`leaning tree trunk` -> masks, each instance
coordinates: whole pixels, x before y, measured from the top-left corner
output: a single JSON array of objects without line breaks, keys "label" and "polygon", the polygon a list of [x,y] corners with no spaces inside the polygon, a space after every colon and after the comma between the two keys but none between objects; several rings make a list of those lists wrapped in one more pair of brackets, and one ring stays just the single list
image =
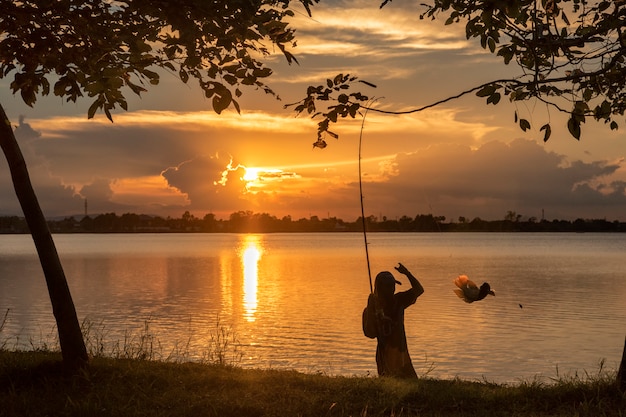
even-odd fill
[{"label": "leaning tree trunk", "polygon": [[36,248],[45,277],[55,319],[57,324],[60,346],[64,363],[73,368],[85,366],[88,362],[88,356],[82,333],[68,285],[53,239],[31,183],[25,161],[22,154],[7,116],[0,104],[0,145],[7,159],[15,191],[21,206]]},{"label": "leaning tree trunk", "polygon": [[618,386],[622,392],[626,392],[626,337],[625,340],[623,354],[618,372],[617,377],[617,382]]}]

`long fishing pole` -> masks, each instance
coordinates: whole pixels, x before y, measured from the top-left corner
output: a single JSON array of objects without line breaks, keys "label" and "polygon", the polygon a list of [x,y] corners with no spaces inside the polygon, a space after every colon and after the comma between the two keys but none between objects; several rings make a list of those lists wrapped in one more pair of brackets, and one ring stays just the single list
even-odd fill
[{"label": "long fishing pole", "polygon": [[366,116],[370,106],[376,100],[372,99],[365,110],[363,114],[362,122],[359,139],[358,158],[359,189],[360,193],[360,200],[361,216],[363,231],[364,245],[365,249],[368,272],[369,281],[371,293],[375,292],[374,291],[372,281],[371,270],[369,256],[367,236],[366,227],[366,222],[364,212],[364,202],[362,182],[362,171],[361,162],[362,142],[364,127]]}]

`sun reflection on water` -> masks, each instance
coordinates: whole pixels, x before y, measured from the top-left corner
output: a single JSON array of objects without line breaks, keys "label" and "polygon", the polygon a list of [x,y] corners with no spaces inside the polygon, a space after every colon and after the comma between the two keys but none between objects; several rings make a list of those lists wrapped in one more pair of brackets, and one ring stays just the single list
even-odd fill
[{"label": "sun reflection on water", "polygon": [[243,268],[243,298],[244,316],[247,321],[251,322],[255,321],[255,315],[257,308],[258,300],[257,296],[258,284],[258,263],[262,255],[262,251],[259,237],[255,235],[246,235],[241,255],[241,259]]}]

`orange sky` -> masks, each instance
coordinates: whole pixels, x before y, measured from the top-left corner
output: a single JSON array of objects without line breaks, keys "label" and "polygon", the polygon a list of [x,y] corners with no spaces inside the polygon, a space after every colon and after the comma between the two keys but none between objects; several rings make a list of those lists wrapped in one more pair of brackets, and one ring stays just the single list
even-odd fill
[{"label": "orange sky", "polygon": [[[240,209],[269,213],[278,217],[336,216],[353,222],[360,214],[358,186],[358,143],[361,119],[339,124],[339,140],[329,139],[325,150],[311,148],[316,136],[316,122],[282,107],[303,97],[308,84],[319,84],[340,72],[354,74],[379,86],[375,89],[363,86],[363,92],[379,98],[376,105],[389,111],[420,107],[498,77],[518,75],[515,65],[508,66],[465,39],[464,28],[418,20],[417,1],[392,2],[380,11],[377,1],[324,1],[313,9],[313,20],[298,12],[293,24],[297,29],[298,45],[294,52],[301,65],[287,65],[279,54],[267,58],[275,73],[267,82],[282,98],[281,102],[258,91],[244,90],[241,116],[232,110],[216,116],[200,90],[164,73],[160,84],[138,99],[128,92],[129,111],[116,113],[113,125],[102,115],[87,121],[88,100],[68,104],[55,97],[42,97],[32,109],[10,94],[9,79],[0,80],[0,100],[15,126],[46,216],[81,215],[87,198],[90,214],[134,212],[178,217],[187,210],[200,217],[212,211],[221,219]],[[456,221],[460,215],[467,218],[501,219],[511,210],[526,217],[567,218],[601,218],[626,220],[626,209],[623,129],[616,132],[590,121],[585,124],[580,143],[569,136],[564,117],[533,101],[512,105],[504,100],[497,106],[487,106],[483,99],[471,96],[411,116],[386,116],[369,112],[363,133],[363,177],[366,215],[394,217],[433,213]],[[3,158],[0,162],[0,215],[20,213]],[[534,128],[524,134],[513,121],[513,111],[532,121]],[[538,128],[550,119],[554,133],[546,145]],[[256,168],[258,179],[244,181],[245,167]]]}]

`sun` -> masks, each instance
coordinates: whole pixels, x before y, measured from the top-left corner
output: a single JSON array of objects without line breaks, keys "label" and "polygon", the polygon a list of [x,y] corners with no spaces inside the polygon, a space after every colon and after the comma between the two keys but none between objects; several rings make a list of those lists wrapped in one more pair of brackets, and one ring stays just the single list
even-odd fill
[{"label": "sun", "polygon": [[254,194],[262,190],[273,189],[273,186],[279,186],[282,181],[286,178],[293,178],[294,174],[291,173],[285,174],[282,169],[262,167],[249,167],[241,166],[245,171],[241,179],[245,184],[246,191]]},{"label": "sun", "polygon": [[245,173],[242,179],[246,181],[254,181],[258,179],[260,170],[259,168],[253,168],[245,167]]}]

